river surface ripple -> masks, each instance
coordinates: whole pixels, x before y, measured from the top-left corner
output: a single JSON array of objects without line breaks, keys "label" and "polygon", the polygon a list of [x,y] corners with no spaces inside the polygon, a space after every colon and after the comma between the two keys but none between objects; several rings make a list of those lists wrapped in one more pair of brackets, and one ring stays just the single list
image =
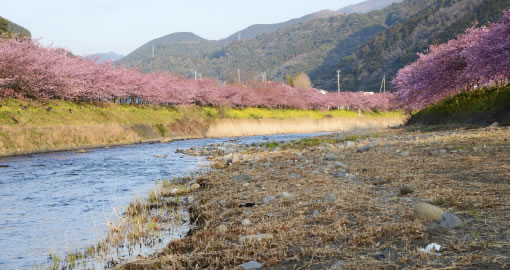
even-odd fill
[{"label": "river surface ripple", "polygon": [[[135,197],[144,197],[157,181],[174,177],[186,176],[208,164],[204,157],[191,157],[175,153],[178,148],[200,147],[211,144],[227,142],[230,138],[177,141],[170,143],[144,144],[91,150],[86,154],[77,154],[73,152],[61,152],[9,158],[0,158],[0,164],[9,166],[0,170],[0,269],[29,268],[47,262],[50,252],[57,255],[94,245],[106,234],[106,223],[116,208],[122,211]],[[319,135],[320,134],[300,134],[246,137],[240,138],[238,143],[248,144],[261,142],[265,139],[283,141]],[[167,158],[155,158],[157,154],[167,155]]]}]

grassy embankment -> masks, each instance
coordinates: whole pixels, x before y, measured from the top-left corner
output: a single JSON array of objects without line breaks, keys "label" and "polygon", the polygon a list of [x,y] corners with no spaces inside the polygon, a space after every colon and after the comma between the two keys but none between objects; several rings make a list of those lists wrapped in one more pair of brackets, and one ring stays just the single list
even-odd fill
[{"label": "grassy embankment", "polygon": [[341,129],[340,125],[331,125],[330,122],[350,122],[345,128],[366,126],[366,123],[383,125],[387,122],[380,119],[387,119],[389,124],[397,124],[402,121],[403,114],[399,112],[365,113],[361,118],[356,111],[331,111],[327,112],[307,110],[277,110],[253,108],[239,109],[199,107],[135,106],[106,103],[97,104],[81,103],[54,100],[43,102],[11,100],[0,100],[0,156],[101,146],[120,144],[127,144],[148,141],[162,141],[181,138],[233,136],[284,133],[327,131]]},{"label": "grassy embankment", "polygon": [[485,88],[462,93],[454,97],[445,100],[437,104],[431,106],[423,110],[412,116],[408,122],[408,125],[476,125],[474,126],[486,125],[498,122],[502,125],[510,125],[510,84],[503,87]]}]

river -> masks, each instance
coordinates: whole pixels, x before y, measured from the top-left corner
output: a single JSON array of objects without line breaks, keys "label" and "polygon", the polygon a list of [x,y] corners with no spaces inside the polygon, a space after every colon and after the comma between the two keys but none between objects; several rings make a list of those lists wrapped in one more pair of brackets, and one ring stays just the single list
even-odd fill
[{"label": "river", "polygon": [[[170,143],[142,144],[90,150],[87,154],[79,154],[72,152],[61,152],[0,159],[0,182],[0,269],[22,269],[31,268],[48,262],[50,253],[62,255],[67,252],[82,249],[95,244],[104,236],[107,228],[106,223],[116,208],[122,211],[130,202],[138,197],[144,197],[157,181],[184,176],[199,170],[209,163],[204,157],[192,157],[175,153],[178,148],[202,147],[210,144],[228,142],[230,138],[175,141]],[[268,139],[274,141],[285,141],[319,135],[320,134],[300,134],[244,137],[239,139],[238,143],[248,144],[262,142]],[[166,155],[166,158],[158,158],[154,155]]]}]

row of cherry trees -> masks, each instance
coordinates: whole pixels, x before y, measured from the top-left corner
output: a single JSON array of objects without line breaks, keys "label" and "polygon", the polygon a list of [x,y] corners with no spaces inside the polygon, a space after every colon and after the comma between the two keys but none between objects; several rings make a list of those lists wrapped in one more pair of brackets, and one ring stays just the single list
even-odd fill
[{"label": "row of cherry trees", "polygon": [[399,71],[396,77],[392,82],[396,90],[396,102],[401,106],[411,110],[420,109],[462,92],[481,87],[488,86],[507,81],[510,77],[510,10],[506,10],[500,22],[481,28],[472,27],[462,34],[444,44],[430,46],[428,51],[420,55],[417,61]]},{"label": "row of cherry trees", "polygon": [[315,89],[296,89],[280,83],[271,82],[267,83],[255,82],[249,86],[229,85],[222,85],[216,80],[208,79],[196,81],[162,72],[146,73],[108,63],[98,63],[93,59],[85,59],[74,56],[66,50],[41,46],[38,42],[20,38],[0,38],[0,98],[62,99],[80,101],[88,101],[92,100],[121,102],[135,104],[149,104],[174,105],[193,104],[207,106],[225,105],[235,107],[297,108],[302,109],[324,109],[341,107],[353,109],[385,111],[391,109],[392,94],[381,94],[367,95],[363,93],[322,94]]}]

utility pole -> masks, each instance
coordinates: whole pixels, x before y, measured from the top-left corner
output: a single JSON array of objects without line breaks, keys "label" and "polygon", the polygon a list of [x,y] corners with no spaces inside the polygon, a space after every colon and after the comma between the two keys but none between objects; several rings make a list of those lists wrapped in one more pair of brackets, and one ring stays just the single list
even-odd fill
[{"label": "utility pole", "polygon": [[241,78],[240,69],[238,69],[238,81],[240,85],[241,83]]},{"label": "utility pole", "polygon": [[384,80],[382,80],[379,93],[384,90],[384,94],[386,91],[386,79],[384,74],[383,79]]},{"label": "utility pole", "polygon": [[337,70],[337,84],[338,94],[340,94],[340,75],[341,71],[339,70]]},{"label": "utility pole", "polygon": [[155,46],[152,46],[152,58],[156,57],[155,56]]},{"label": "utility pole", "polygon": [[383,79],[384,83],[384,93],[386,93],[386,78],[384,74],[384,81]]},{"label": "utility pole", "polygon": [[241,41],[241,34],[242,33],[238,32],[238,41]]},{"label": "utility pole", "polygon": [[196,69],[194,73],[195,75],[195,82],[197,79],[197,73]]}]

